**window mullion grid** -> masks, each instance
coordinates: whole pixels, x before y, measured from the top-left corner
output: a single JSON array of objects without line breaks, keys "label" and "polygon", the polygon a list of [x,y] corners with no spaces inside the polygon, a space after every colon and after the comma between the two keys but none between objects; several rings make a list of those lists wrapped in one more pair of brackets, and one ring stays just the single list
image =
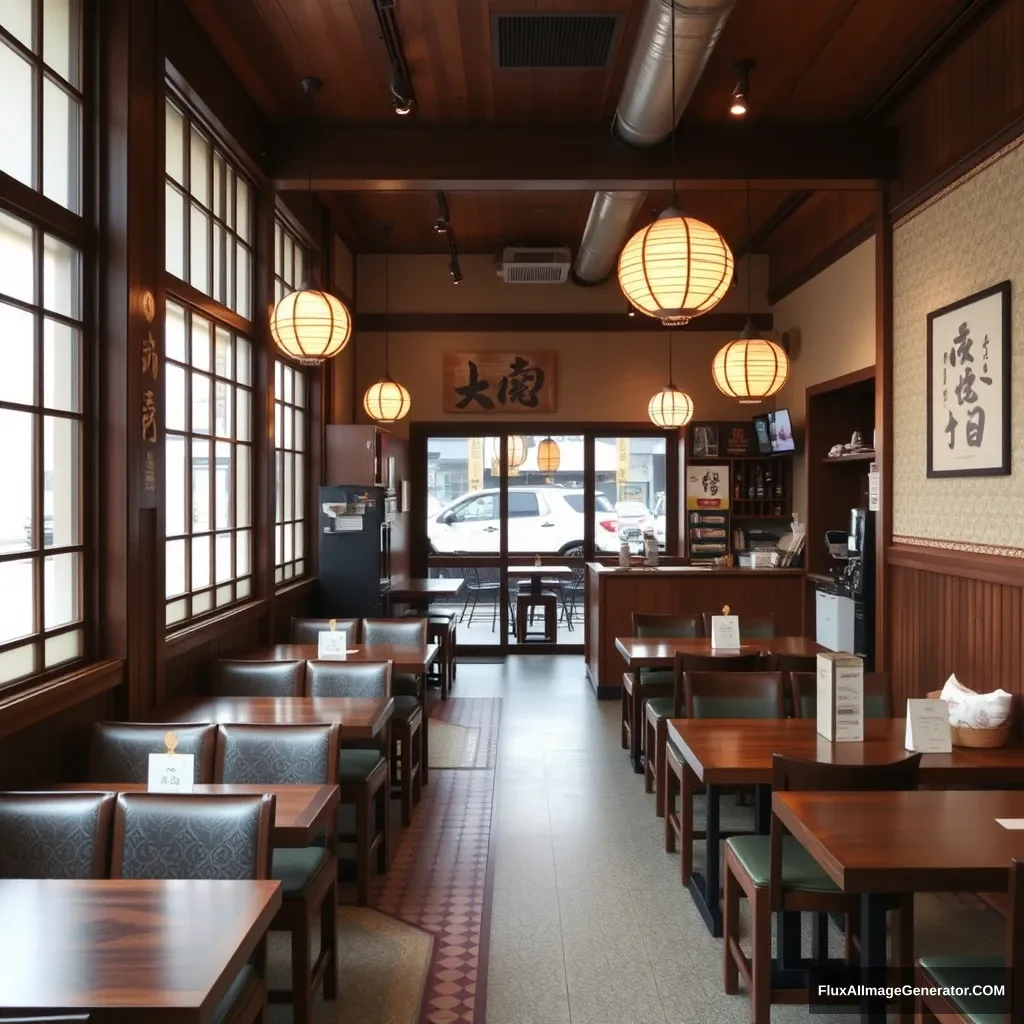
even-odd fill
[{"label": "window mullion grid", "polygon": [[[35,408],[33,414],[33,441],[32,464],[33,469],[32,532],[35,552],[31,555],[34,584],[35,671],[42,671],[45,665],[45,649],[44,645],[45,621],[44,567],[45,562],[44,483],[44,419],[42,412],[44,393],[43,370],[43,311],[45,304],[44,258],[44,231],[35,225],[32,232],[34,292],[37,308],[34,314],[33,327],[34,370],[33,397]],[[35,15],[42,13],[37,9]]]},{"label": "window mullion grid", "polygon": [[192,373],[192,311],[184,306],[186,311],[185,320],[185,418],[187,502],[185,508],[185,592],[186,604],[189,620],[193,617],[192,551],[194,526],[193,511],[194,496],[193,492],[194,470]]}]

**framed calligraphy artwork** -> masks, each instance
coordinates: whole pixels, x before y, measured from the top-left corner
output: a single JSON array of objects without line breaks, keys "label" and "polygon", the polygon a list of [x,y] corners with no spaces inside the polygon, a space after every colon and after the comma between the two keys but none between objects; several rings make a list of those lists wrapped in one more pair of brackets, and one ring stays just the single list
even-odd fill
[{"label": "framed calligraphy artwork", "polygon": [[927,477],[953,477],[1009,475],[1011,471],[1011,355],[1011,281],[1006,281],[927,314]]},{"label": "framed calligraphy artwork", "polygon": [[443,356],[443,411],[447,413],[551,413],[555,411],[556,357],[554,352],[449,353]]}]

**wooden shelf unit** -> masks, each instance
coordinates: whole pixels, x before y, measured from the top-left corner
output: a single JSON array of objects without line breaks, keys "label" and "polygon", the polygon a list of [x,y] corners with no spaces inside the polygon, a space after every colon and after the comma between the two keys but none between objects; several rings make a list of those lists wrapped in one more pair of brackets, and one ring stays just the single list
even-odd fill
[{"label": "wooden shelf unit", "polygon": [[831,465],[847,463],[872,462],[876,460],[876,453],[873,451],[832,457],[827,456],[822,459],[822,463]]}]

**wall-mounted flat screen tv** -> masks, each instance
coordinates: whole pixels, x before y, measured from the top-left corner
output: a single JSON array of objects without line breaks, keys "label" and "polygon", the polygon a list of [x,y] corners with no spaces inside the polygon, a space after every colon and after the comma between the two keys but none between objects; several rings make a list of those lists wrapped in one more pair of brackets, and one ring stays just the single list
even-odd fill
[{"label": "wall-mounted flat screen tv", "polygon": [[769,421],[769,415],[760,415],[753,418],[754,431],[759,454],[770,454],[773,450],[772,446]]},{"label": "wall-mounted flat screen tv", "polygon": [[776,453],[791,452],[795,451],[795,444],[790,416],[788,408],[783,408],[769,414],[769,432],[772,452]]}]

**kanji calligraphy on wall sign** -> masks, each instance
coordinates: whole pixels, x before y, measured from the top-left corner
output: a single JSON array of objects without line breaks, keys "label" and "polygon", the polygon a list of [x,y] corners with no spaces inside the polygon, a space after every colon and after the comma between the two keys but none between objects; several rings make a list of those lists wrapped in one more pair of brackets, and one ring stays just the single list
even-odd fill
[{"label": "kanji calligraphy on wall sign", "polygon": [[1010,474],[1011,358],[1010,281],[1006,281],[928,314],[927,397],[927,476],[946,477]]},{"label": "kanji calligraphy on wall sign", "polygon": [[443,410],[447,413],[550,413],[555,411],[555,377],[556,357],[554,352],[524,352],[452,353],[444,353],[443,370]]}]

